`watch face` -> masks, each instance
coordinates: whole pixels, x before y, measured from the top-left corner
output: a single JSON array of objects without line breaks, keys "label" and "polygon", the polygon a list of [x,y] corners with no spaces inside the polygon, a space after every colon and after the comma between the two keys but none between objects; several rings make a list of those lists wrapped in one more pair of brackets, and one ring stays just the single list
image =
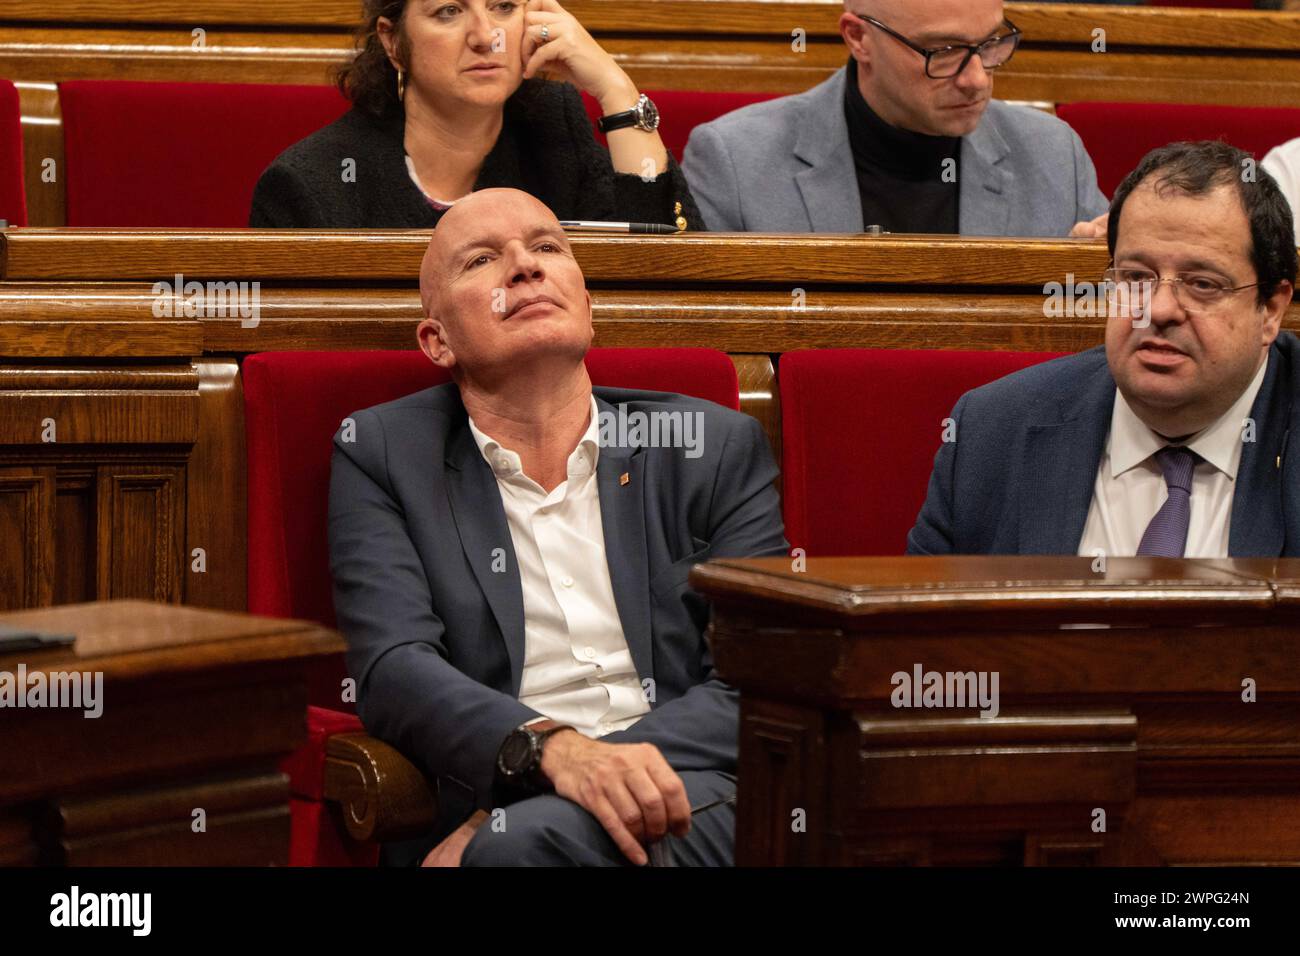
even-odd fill
[{"label": "watch face", "polygon": [[653,101],[643,95],[641,101],[641,107],[642,125],[649,130],[655,130],[659,123],[659,113]]},{"label": "watch face", "polygon": [[502,771],[510,775],[520,775],[529,769],[532,759],[532,739],[528,733],[521,731],[516,731],[509,736],[501,748],[499,761]]}]

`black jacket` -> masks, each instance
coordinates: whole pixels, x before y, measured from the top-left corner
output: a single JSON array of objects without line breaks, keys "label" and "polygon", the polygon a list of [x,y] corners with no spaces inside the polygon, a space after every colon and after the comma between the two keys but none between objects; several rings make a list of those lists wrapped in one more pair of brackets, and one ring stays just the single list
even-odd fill
[{"label": "black jacket", "polygon": [[[608,152],[596,141],[580,95],[571,84],[528,80],[505,102],[502,132],[484,162],[474,188],[511,187],[522,189],[541,200],[562,220],[572,219],[675,223],[674,204],[679,201],[689,229],[705,228],[680,169],[670,155],[668,170],[649,183],[634,174],[615,173]],[[260,177],[254,192],[249,224],[253,227],[340,228],[432,228],[443,213],[431,206],[410,178],[405,163],[403,115],[380,119],[355,107],[344,116],[285,150]],[[344,160],[355,159],[355,182],[344,181]]]}]

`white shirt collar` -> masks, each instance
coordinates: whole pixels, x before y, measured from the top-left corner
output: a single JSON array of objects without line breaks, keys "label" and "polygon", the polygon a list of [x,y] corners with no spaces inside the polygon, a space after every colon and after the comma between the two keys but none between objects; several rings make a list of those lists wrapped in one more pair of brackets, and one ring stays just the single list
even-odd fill
[{"label": "white shirt collar", "polygon": [[404,156],[409,177],[413,184],[418,188],[425,199],[439,208],[444,209],[450,208],[455,202],[455,200],[450,201],[438,199],[429,195],[424,189],[417,175],[412,158],[408,154]]},{"label": "white shirt collar", "polygon": [[[1244,422],[1249,415],[1264,379],[1268,363],[1267,358],[1248,387],[1219,419],[1195,435],[1186,445],[1208,463],[1234,480],[1239,466],[1242,450]],[[1122,393],[1117,389],[1108,444],[1111,479],[1115,478],[1145,461],[1167,444],[1167,440],[1148,427],[1132,410]]]},{"label": "white shirt collar", "polygon": [[[528,478],[523,472],[521,458],[516,452],[503,446],[476,426],[473,419],[469,416],[468,423],[473,437],[482,455],[499,479]],[[567,473],[569,478],[583,478],[595,471],[599,457],[598,408],[593,394],[590,400],[590,417],[588,427],[567,459]]]}]

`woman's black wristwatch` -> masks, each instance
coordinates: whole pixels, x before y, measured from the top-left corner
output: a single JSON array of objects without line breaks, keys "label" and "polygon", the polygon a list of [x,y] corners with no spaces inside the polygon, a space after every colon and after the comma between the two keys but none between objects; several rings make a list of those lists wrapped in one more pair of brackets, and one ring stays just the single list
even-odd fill
[{"label": "woman's black wristwatch", "polygon": [[596,122],[601,133],[606,134],[615,130],[632,127],[651,132],[657,130],[660,118],[658,110],[653,102],[645,94],[641,94],[636,104],[632,109],[600,117]]},{"label": "woman's black wristwatch", "polygon": [[525,790],[538,791],[549,789],[548,782],[540,770],[545,740],[559,731],[574,728],[553,720],[545,720],[516,728],[504,740],[497,754],[497,771],[502,782],[512,787]]}]

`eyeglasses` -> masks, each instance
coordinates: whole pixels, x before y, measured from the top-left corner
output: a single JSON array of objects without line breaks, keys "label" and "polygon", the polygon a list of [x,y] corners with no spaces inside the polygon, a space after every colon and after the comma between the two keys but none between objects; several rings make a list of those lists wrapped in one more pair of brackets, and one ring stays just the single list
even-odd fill
[{"label": "eyeglasses", "polygon": [[1103,275],[1109,293],[1114,295],[1120,307],[1132,313],[1146,314],[1161,284],[1168,282],[1172,285],[1176,299],[1183,310],[1191,313],[1211,311],[1231,296],[1247,289],[1258,287],[1258,282],[1234,287],[1216,277],[1201,273],[1180,273],[1165,279],[1149,269],[1110,267]]},{"label": "eyeglasses", "polygon": [[1004,21],[1012,32],[997,36],[975,45],[955,45],[933,48],[923,48],[874,18],[860,14],[854,14],[860,19],[886,33],[925,58],[925,72],[928,77],[938,79],[956,77],[964,71],[972,58],[978,54],[985,70],[992,71],[1008,62],[1017,50],[1023,33],[1009,20]]}]

